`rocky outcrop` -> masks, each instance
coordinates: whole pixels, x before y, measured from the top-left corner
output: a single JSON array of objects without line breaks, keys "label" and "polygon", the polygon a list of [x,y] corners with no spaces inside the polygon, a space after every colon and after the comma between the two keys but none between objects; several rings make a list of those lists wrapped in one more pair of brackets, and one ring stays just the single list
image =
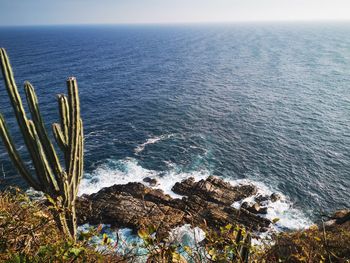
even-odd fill
[{"label": "rocky outcrop", "polygon": [[265,231],[271,222],[267,219],[261,217],[243,208],[237,210],[231,206],[233,202],[242,200],[247,197],[256,194],[257,190],[255,186],[251,185],[238,185],[234,186],[218,178],[210,177],[205,180],[195,181],[193,177],[175,184],[172,190],[176,193],[185,196],[182,198],[173,198],[165,194],[162,190],[151,188],[140,183],[130,183],[123,185],[116,185],[107,187],[92,195],[85,195],[77,199],[77,214],[79,224],[89,223],[92,224],[109,224],[115,227],[128,227],[136,230],[144,226],[152,225],[156,227],[159,235],[167,235],[168,231],[177,226],[185,224],[190,224],[194,226],[200,226],[205,222],[210,228],[217,228],[229,224],[240,223],[251,229],[259,231]]},{"label": "rocky outcrop", "polygon": [[257,190],[256,186],[250,184],[233,186],[229,183],[222,180],[216,177],[211,176],[204,180],[200,180],[199,182],[195,182],[194,178],[191,177],[181,182],[175,184],[172,189],[175,193],[182,195],[190,196],[195,195],[207,201],[219,204],[226,205],[231,205],[233,202],[241,200],[245,198],[253,195],[257,193]]},{"label": "rocky outcrop", "polygon": [[350,230],[350,209],[343,209],[337,211],[332,215],[328,218],[330,219],[324,223],[326,229],[330,230],[333,228],[339,227],[340,226],[346,229]]}]

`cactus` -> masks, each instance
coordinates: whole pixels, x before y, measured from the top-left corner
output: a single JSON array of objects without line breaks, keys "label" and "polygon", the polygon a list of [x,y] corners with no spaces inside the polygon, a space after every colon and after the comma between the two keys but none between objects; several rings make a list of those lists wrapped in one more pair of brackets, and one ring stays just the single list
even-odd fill
[{"label": "cactus", "polygon": [[0,135],[11,159],[20,174],[30,186],[39,191],[43,192],[51,203],[51,207],[56,222],[60,230],[69,238],[76,240],[76,221],[75,202],[78,190],[78,186],[83,174],[83,124],[80,115],[80,108],[77,82],[75,78],[71,77],[67,79],[68,97],[64,95],[58,95],[58,99],[60,118],[60,123],[55,123],[52,125],[54,137],[64,156],[64,169],[62,166],[55,149],[49,137],[39,110],[38,100],[33,87],[29,82],[25,82],[24,87],[29,110],[32,119],[28,118],[24,109],[20,95],[17,88],[11,66],[7,55],[5,49],[0,48],[1,68],[7,91],[23,138],[33,164],[36,176],[32,175],[20,156],[11,137],[3,116],[0,113]]}]

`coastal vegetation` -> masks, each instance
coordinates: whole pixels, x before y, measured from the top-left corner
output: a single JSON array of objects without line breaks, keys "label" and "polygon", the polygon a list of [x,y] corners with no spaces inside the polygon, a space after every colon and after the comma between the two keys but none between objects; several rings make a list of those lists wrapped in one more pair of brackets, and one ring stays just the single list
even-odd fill
[{"label": "coastal vegetation", "polygon": [[[136,244],[134,251],[122,253],[117,251],[118,245],[112,245],[111,240],[106,234],[101,235],[99,226],[85,232],[80,232],[76,242],[68,241],[55,223],[52,213],[45,203],[40,200],[33,200],[20,190],[16,188],[11,188],[0,193],[0,262],[120,262],[136,262],[140,259],[145,259],[149,262],[167,263],[172,262],[192,262],[196,263],[207,262],[258,262],[272,263],[283,262],[349,262],[350,254],[350,221],[325,227],[315,225],[306,230],[276,234],[265,240],[261,240],[259,245],[249,245],[240,236],[249,236],[249,231],[238,225],[228,225],[215,230],[202,225],[206,235],[205,241],[191,246],[173,242],[166,238],[161,238],[156,235],[157,229],[151,226],[138,230],[138,235],[143,241],[142,247],[146,252],[141,255],[136,252]],[[95,235],[103,236],[98,244],[91,242]],[[350,216],[350,211],[345,214],[335,216],[344,220]],[[245,252],[250,251],[249,255]]]}]

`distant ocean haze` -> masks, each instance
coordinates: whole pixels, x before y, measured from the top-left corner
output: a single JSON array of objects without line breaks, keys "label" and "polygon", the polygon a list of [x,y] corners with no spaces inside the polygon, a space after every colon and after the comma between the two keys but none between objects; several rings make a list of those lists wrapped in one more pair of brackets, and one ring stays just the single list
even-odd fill
[{"label": "distant ocean haze", "polygon": [[[0,28],[0,45],[8,50],[18,85],[22,87],[24,80],[29,80],[34,86],[38,95],[41,110],[49,130],[52,122],[59,121],[56,94],[66,92],[65,80],[69,76],[76,76],[78,80],[85,131],[85,175],[80,192],[90,193],[115,183],[142,179],[147,176],[158,178],[164,190],[170,191],[171,184],[189,176],[203,178],[208,175],[216,175],[234,181],[244,179],[256,182],[271,190],[283,193],[290,204],[308,218],[313,219],[321,213],[333,211],[337,208],[349,207],[350,187],[350,24],[343,23],[323,24],[264,24],[145,26],[23,27]],[[0,86],[0,111],[4,113],[21,154],[27,157],[2,80]],[[0,160],[7,184],[25,185],[11,164],[4,147],[0,144]]]}]

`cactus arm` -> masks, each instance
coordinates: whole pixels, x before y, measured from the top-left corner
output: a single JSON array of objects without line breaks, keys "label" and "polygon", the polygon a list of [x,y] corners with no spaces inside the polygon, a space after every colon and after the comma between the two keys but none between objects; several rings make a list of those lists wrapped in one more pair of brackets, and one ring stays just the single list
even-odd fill
[{"label": "cactus arm", "polygon": [[65,144],[68,144],[69,138],[69,128],[70,124],[69,115],[69,107],[67,97],[62,94],[60,95],[58,95],[59,113],[60,112],[61,125],[63,134],[64,134]]},{"label": "cactus arm", "polygon": [[72,189],[75,190],[77,181],[76,175],[78,167],[78,157],[77,159],[78,153],[79,144],[80,124],[79,126],[80,118],[80,109],[78,93],[78,88],[77,83],[75,78],[71,77],[67,79],[68,96],[68,100],[70,112],[70,116],[69,145],[69,163],[68,174],[70,178],[70,184],[72,184]]},{"label": "cactus arm", "polygon": [[60,124],[56,123],[53,123],[52,128],[54,135],[56,141],[58,145],[63,152],[67,151],[68,146],[65,142],[64,134],[63,133]]},{"label": "cactus arm", "polygon": [[64,156],[65,162],[66,171],[68,171],[69,167],[69,145],[68,147],[69,141],[69,137],[70,117],[68,101],[68,100],[66,96],[62,94],[61,94],[56,98],[58,98],[60,121],[61,124],[60,129],[62,131],[64,140],[61,139],[61,141],[64,141],[64,145],[66,146],[62,151],[64,152]]},{"label": "cactus arm", "polygon": [[28,120],[28,125],[30,129],[32,136],[35,151],[39,160],[39,165],[40,163],[42,173],[46,176],[45,177],[46,184],[43,184],[48,187],[50,192],[45,191],[46,193],[50,193],[51,196],[55,196],[57,192],[59,192],[60,188],[59,190],[58,184],[54,175],[51,169],[48,161],[44,152],[44,150],[39,138],[38,134],[36,130],[34,122],[32,120]]},{"label": "cactus arm", "polygon": [[38,100],[33,87],[28,81],[24,85],[28,104],[33,120],[37,133],[41,142],[42,147],[47,157],[48,161],[51,165],[51,170],[52,169],[55,175],[58,182],[62,175],[62,168],[54,148],[50,140],[45,127],[40,111],[38,104]]},{"label": "cactus arm", "polygon": [[79,158],[80,162],[80,168],[78,184],[79,185],[81,180],[83,176],[84,158],[84,135],[83,122],[81,118],[80,120],[80,132],[81,130],[80,139],[80,154]]},{"label": "cactus arm", "polygon": [[35,178],[32,177],[28,169],[25,165],[16,148],[10,135],[9,131],[7,127],[4,119],[2,115],[0,113],[0,135],[3,141],[9,155],[11,159],[18,171],[28,184],[36,190],[41,190],[41,186],[40,186],[39,182],[37,182]]},{"label": "cactus arm", "polygon": [[[84,162],[83,164],[84,156],[84,150],[83,152],[84,146],[84,142],[83,127],[83,123],[81,119],[80,120],[80,130],[79,147],[79,154],[78,158],[79,162],[79,169],[77,175],[77,186],[79,185],[81,180],[83,176],[83,170]],[[75,192],[75,197],[78,193],[78,187],[76,187]]]}]

